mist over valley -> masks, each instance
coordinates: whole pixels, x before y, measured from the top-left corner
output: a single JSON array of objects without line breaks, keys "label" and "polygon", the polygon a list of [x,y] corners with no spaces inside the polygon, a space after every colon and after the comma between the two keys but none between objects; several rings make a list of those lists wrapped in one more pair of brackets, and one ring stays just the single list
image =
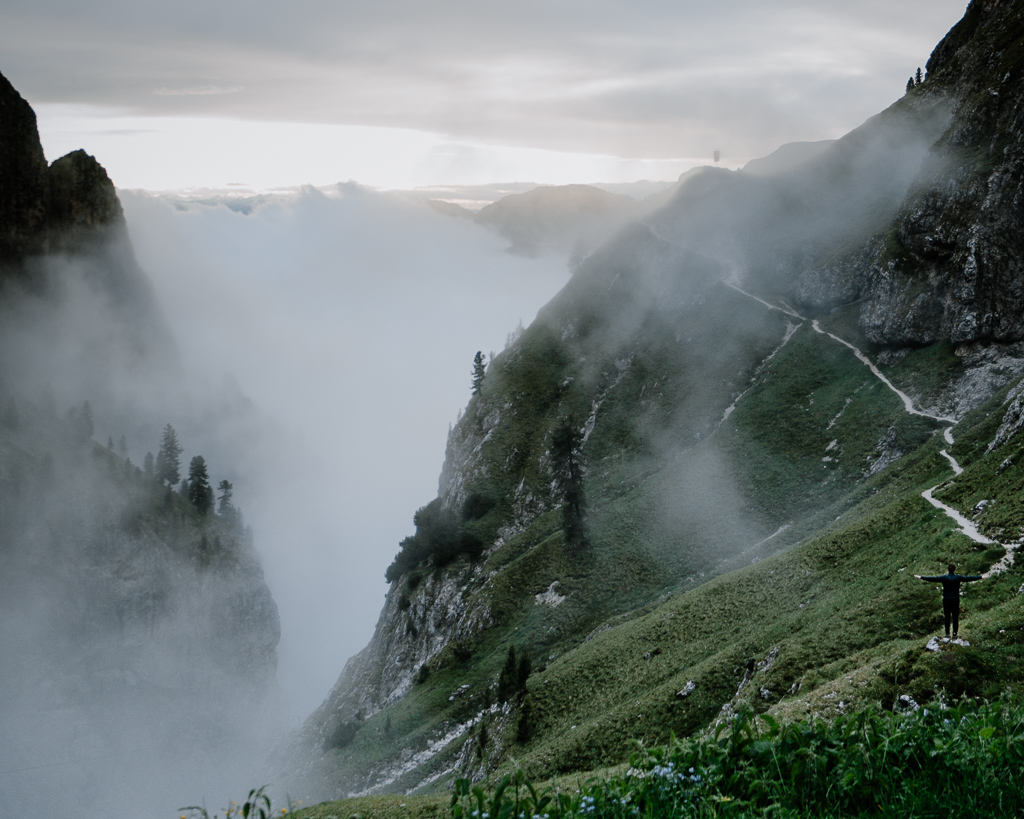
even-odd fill
[{"label": "mist over valley", "polygon": [[[690,163],[675,180],[625,180],[619,170],[593,185],[460,180],[386,190],[353,181],[273,189],[240,183],[182,190],[116,189],[101,157],[82,150],[48,159],[29,97],[0,75],[0,648],[0,815],[231,816],[252,787],[247,806],[308,816],[466,816],[470,810],[568,815],[692,815],[728,803],[741,815],[933,814],[940,804],[971,805],[977,815],[1010,816],[1022,794],[1013,769],[1024,725],[1024,592],[1021,439],[1024,366],[1024,97],[1019,93],[1024,15],[1019,3],[974,0],[927,60],[861,124],[824,132],[811,117],[806,137],[741,161]],[[153,95],[248,115],[257,92],[221,82],[179,88],[168,80]],[[549,151],[599,110],[596,96],[563,114],[564,135],[535,139]],[[643,113],[650,90],[619,98],[623,112]],[[947,567],[961,588],[950,633]],[[462,154],[449,145],[426,163],[434,168]],[[553,133],[549,114],[534,113],[540,133]],[[452,141],[498,126],[482,120]]]}]

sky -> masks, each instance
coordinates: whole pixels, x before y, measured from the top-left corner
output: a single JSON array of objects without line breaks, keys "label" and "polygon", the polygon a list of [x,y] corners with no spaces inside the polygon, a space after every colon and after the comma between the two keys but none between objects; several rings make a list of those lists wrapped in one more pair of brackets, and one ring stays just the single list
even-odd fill
[{"label": "sky", "polygon": [[789,141],[837,138],[899,97],[908,78],[965,10],[965,0],[731,0],[714,4],[689,0],[521,0],[516,3],[469,1],[238,0],[6,0],[0,7],[0,68],[37,110],[48,159],[80,147],[99,157],[119,187],[155,190],[192,187],[322,185],[351,180],[381,188],[525,181],[552,184],[672,179],[720,150],[723,164],[734,168]]}]

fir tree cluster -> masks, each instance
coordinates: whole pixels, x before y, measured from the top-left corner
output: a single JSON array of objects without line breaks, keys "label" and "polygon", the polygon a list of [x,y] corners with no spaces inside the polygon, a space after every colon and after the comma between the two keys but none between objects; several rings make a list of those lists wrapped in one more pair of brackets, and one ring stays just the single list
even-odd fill
[{"label": "fir tree cluster", "polygon": [[906,88],[907,94],[915,88],[923,84],[924,80],[921,67],[918,67],[914,75],[909,78]]},{"label": "fir tree cluster", "polygon": [[[213,511],[215,496],[210,481],[207,464],[203,456],[197,455],[190,459],[188,477],[181,479],[181,457],[183,450],[173,426],[168,423],[164,428],[158,453],[155,458],[148,452],[144,461],[144,471],[172,489],[180,482],[180,491],[203,516]],[[241,513],[233,504],[233,484],[225,479],[218,483],[217,514],[236,527],[241,525]]]}]

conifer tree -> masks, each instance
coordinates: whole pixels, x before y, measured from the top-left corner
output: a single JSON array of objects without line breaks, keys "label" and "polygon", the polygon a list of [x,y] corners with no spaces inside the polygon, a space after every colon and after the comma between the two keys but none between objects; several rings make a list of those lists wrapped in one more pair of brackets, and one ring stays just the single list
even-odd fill
[{"label": "conifer tree", "polygon": [[189,500],[201,514],[206,515],[213,507],[214,494],[210,484],[205,459],[201,456],[197,455],[190,460],[187,496]]},{"label": "conifer tree", "polygon": [[906,92],[908,93],[913,90],[915,86],[914,78],[913,76],[908,79],[908,82],[906,88]]},{"label": "conifer tree", "polygon": [[218,489],[220,493],[218,508],[218,513],[222,516],[227,516],[227,514],[233,511],[232,499],[233,495],[233,485],[229,481],[225,479],[218,484]]},{"label": "conifer tree", "polygon": [[472,394],[477,395],[481,393],[485,375],[485,369],[484,358],[481,351],[477,351],[474,360],[472,383]]},{"label": "conifer tree", "polygon": [[528,679],[532,671],[532,662],[528,654],[521,654],[518,664],[516,687],[517,691],[521,694],[525,693]]},{"label": "conifer tree", "polygon": [[173,427],[168,423],[163,430],[160,448],[156,460],[156,477],[172,487],[181,479],[180,472],[180,457],[182,450]]},{"label": "conifer tree", "polygon": [[505,663],[499,676],[497,691],[497,700],[500,702],[506,702],[512,699],[516,692],[518,677],[518,666],[514,647],[510,645]]},{"label": "conifer tree", "polygon": [[530,698],[526,697],[521,705],[516,735],[516,740],[518,744],[525,744],[529,741],[531,734],[531,722],[532,712]]},{"label": "conifer tree", "polygon": [[152,452],[147,452],[144,458],[144,464],[143,468],[146,475],[152,477],[154,474],[154,457]]},{"label": "conifer tree", "polygon": [[219,483],[217,488],[219,492],[218,507],[217,511],[219,516],[234,528],[240,528],[242,524],[242,515],[240,511],[233,503],[233,484],[227,480],[223,480]]},{"label": "conifer tree", "polygon": [[589,545],[585,523],[586,503],[583,486],[583,471],[578,451],[582,444],[581,437],[572,423],[566,423],[556,429],[552,438],[551,452],[556,473],[563,489],[562,519],[566,542],[571,552],[579,551]]},{"label": "conifer tree", "polygon": [[923,83],[923,78],[922,71],[920,67],[918,67],[915,74],[915,85],[919,85]]}]

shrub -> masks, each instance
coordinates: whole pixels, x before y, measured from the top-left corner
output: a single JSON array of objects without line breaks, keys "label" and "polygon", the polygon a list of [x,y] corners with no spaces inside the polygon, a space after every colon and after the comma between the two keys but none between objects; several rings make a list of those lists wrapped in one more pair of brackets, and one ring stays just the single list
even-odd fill
[{"label": "shrub", "polygon": [[783,816],[797,818],[882,815],[889,817],[1017,816],[1018,805],[1024,804],[1024,780],[1018,775],[1024,762],[1024,705],[1006,697],[998,702],[981,704],[966,699],[955,705],[898,714],[871,707],[827,722],[817,718],[784,725],[746,709],[719,724],[713,733],[698,739],[677,740],[669,746],[635,753],[626,774],[590,780],[573,793],[537,792],[519,772],[501,780],[490,795],[465,780],[457,781],[451,803],[452,819],[547,814],[552,819],[587,816],[623,819],[630,817]]},{"label": "shrub", "polygon": [[384,575],[388,582],[394,582],[413,570],[429,563],[436,567],[446,566],[463,554],[473,560],[482,553],[484,544],[480,537],[461,529],[461,520],[455,512],[443,506],[440,499],[435,500],[415,512],[414,520],[417,532],[401,541],[400,550]]},{"label": "shrub", "polygon": [[476,520],[481,518],[496,506],[496,501],[492,498],[479,492],[474,492],[469,495],[463,505],[462,515],[463,520]]}]

